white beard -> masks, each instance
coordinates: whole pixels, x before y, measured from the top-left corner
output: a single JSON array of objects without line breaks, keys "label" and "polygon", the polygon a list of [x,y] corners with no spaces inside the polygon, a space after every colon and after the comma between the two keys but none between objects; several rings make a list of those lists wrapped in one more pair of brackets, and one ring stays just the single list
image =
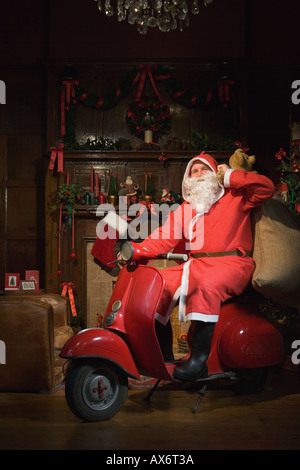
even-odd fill
[{"label": "white beard", "polygon": [[211,207],[221,196],[224,190],[223,186],[218,182],[215,172],[209,171],[204,175],[198,178],[193,178],[191,177],[184,180],[183,183],[186,193],[186,201],[190,203],[193,209],[195,209],[197,213],[203,214],[209,211]]}]

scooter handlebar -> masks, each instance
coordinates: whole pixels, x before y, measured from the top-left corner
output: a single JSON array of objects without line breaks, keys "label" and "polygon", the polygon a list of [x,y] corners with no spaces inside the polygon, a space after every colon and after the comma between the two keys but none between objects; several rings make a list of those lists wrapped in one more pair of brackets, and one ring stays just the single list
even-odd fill
[{"label": "scooter handlebar", "polygon": [[122,245],[120,250],[120,254],[122,258],[125,262],[136,261],[146,259],[160,259],[177,260],[188,261],[188,254],[170,253],[163,253],[158,255],[154,253],[150,250],[144,247],[140,247],[139,244],[128,242],[130,241],[125,241]]},{"label": "scooter handlebar", "polygon": [[187,254],[173,253],[167,253],[166,256],[167,259],[170,260],[179,260],[186,261],[188,260],[188,256]]}]

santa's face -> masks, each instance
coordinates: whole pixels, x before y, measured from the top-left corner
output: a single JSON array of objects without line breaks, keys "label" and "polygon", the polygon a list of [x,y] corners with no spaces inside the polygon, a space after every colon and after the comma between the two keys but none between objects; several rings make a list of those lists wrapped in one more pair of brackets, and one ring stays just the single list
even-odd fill
[{"label": "santa's face", "polygon": [[209,171],[212,171],[210,167],[207,165],[199,161],[193,164],[190,171],[190,177],[195,178],[200,177],[204,175]]}]

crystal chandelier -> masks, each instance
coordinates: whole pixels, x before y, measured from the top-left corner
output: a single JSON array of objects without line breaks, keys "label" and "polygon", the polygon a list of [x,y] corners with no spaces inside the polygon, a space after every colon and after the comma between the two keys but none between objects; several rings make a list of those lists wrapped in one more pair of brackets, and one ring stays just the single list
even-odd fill
[{"label": "crystal chandelier", "polygon": [[[171,31],[179,27],[180,31],[183,31],[184,26],[189,27],[189,20],[188,11],[189,9],[187,0],[115,0],[117,16],[119,23],[127,18],[129,24],[136,24],[138,31],[142,34],[146,34],[149,28],[158,27],[160,31],[165,32]],[[114,9],[112,5],[112,0],[95,0],[100,11],[104,10],[106,15],[110,17],[114,15]],[[199,0],[191,0],[190,11],[195,15],[199,13]],[[211,0],[203,0],[205,7],[213,1]]]}]

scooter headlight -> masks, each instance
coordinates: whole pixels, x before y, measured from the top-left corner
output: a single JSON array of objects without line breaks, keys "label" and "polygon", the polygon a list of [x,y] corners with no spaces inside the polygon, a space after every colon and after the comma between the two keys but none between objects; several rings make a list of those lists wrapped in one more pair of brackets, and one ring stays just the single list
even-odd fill
[{"label": "scooter headlight", "polygon": [[115,318],[121,306],[122,305],[120,300],[118,300],[114,302],[112,306],[112,312],[108,314],[108,315],[105,320],[105,326],[111,326],[114,321]]}]

